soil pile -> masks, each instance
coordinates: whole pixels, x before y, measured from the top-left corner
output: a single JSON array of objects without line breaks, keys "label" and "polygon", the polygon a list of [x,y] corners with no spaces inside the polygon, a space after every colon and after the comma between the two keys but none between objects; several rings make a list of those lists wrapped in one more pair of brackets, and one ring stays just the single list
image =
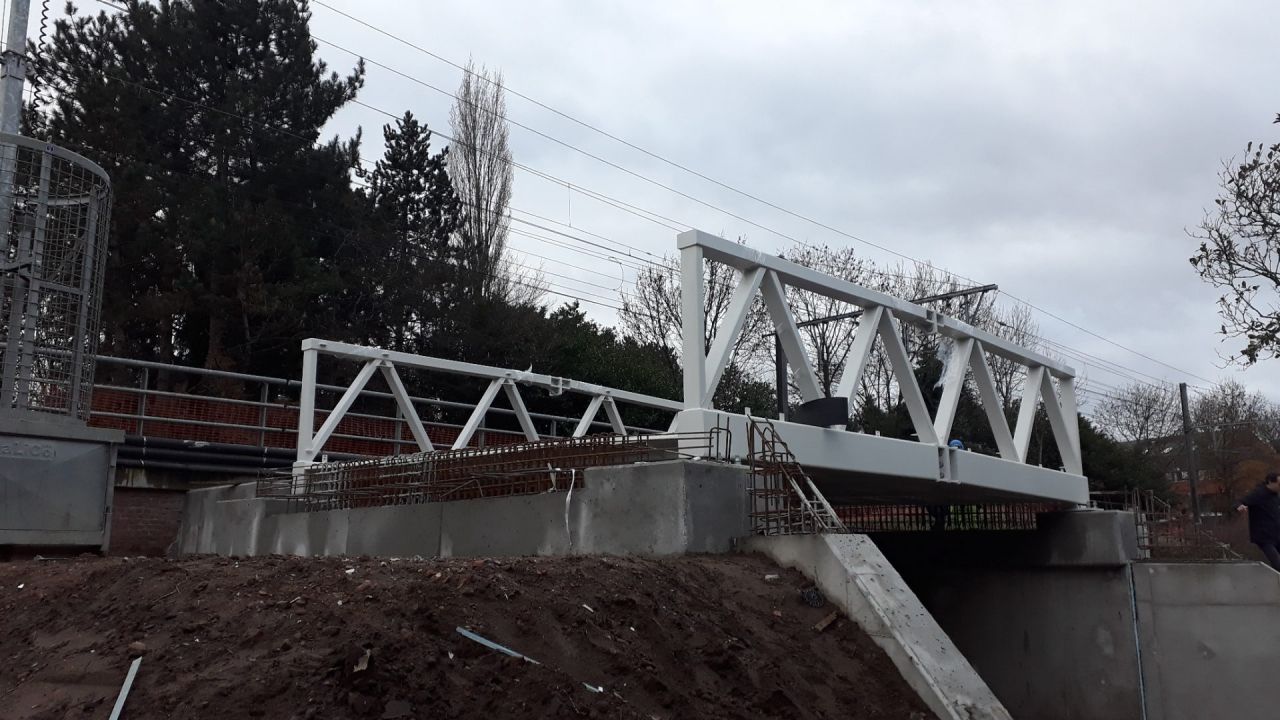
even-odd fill
[{"label": "soil pile", "polygon": [[[816,631],[833,609],[804,602],[804,577],[755,556],[697,556],[669,559],[599,558],[531,558],[460,560],[252,558],[38,560],[0,564],[0,719],[108,718],[132,658],[143,657],[122,718],[129,720],[169,718],[638,718],[931,718],[888,659],[857,626],[842,618]],[[508,655],[483,641],[499,645],[524,657]]]}]

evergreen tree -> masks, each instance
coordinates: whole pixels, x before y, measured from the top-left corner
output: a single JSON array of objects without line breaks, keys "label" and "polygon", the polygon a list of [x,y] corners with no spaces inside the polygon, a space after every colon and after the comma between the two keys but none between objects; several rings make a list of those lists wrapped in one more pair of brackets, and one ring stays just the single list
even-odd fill
[{"label": "evergreen tree", "polygon": [[162,0],[157,3],[126,0],[124,12],[61,19],[32,72],[54,100],[30,126],[46,129],[51,139],[101,163],[112,176],[115,198],[103,311],[103,352],[186,362],[215,368],[278,372],[294,369],[300,337],[339,333],[352,301],[351,288],[368,256],[355,229],[365,213],[364,200],[351,189],[350,172],[358,160],[358,138],[318,143],[322,126],[361,88],[363,65],[342,78],[314,58],[307,3],[296,0]]},{"label": "evergreen tree", "polygon": [[443,336],[452,331],[449,323],[460,292],[457,265],[457,248],[450,240],[459,223],[459,203],[447,174],[448,148],[432,156],[430,148],[431,131],[408,112],[393,125],[383,126],[386,149],[370,176],[370,195],[376,227],[382,238],[381,263],[375,266],[376,274],[367,280],[376,293],[367,339],[374,344],[396,350],[429,353],[444,349]]}]

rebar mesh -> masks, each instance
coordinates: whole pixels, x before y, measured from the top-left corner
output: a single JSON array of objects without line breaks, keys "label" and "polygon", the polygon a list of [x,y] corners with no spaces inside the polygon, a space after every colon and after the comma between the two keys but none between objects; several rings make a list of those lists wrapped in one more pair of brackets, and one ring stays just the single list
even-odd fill
[{"label": "rebar mesh", "polygon": [[601,435],[514,444],[502,447],[457,449],[356,461],[317,463],[294,475],[285,472],[258,480],[257,496],[290,500],[290,511],[311,511],[392,505],[404,505],[560,491],[581,486],[582,474],[587,468],[686,458],[722,459],[730,446],[728,431],[717,428],[705,433],[646,435]]},{"label": "rebar mesh", "polygon": [[1066,510],[1076,506],[1066,503],[1040,502],[956,505],[884,504],[847,505],[835,507],[835,511],[851,532],[866,533],[931,531],[1035,530],[1038,526],[1038,519],[1041,514]]},{"label": "rebar mesh", "polygon": [[0,368],[2,372],[0,408],[16,408],[86,419],[90,408],[103,274],[105,267],[111,198],[110,181],[103,170],[86,159],[59,147],[18,136],[0,133]]}]

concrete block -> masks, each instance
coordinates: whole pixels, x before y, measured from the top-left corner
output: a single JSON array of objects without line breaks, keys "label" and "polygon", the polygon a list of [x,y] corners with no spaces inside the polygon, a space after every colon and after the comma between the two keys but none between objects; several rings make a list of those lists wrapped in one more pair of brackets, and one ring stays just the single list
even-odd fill
[{"label": "concrete block", "polygon": [[684,491],[684,460],[626,466],[587,469],[584,490],[580,495],[581,514],[576,517],[573,537],[575,554],[624,554],[663,555],[683,552],[688,544]]},{"label": "concrete block", "polygon": [[1038,564],[1046,566],[1123,566],[1139,557],[1135,523],[1132,513],[1116,511],[1080,510],[1041,514],[1037,521]]},{"label": "concrete block", "polygon": [[[441,508],[439,554],[443,557],[549,555],[569,553],[569,546],[565,516],[566,493],[549,493],[458,501],[439,504]],[[583,493],[575,493],[575,501]]]},{"label": "concrete block", "polygon": [[1212,717],[1266,719],[1275,718],[1280,704],[1280,686],[1275,680],[1280,634],[1280,574],[1260,563],[1143,563],[1134,565],[1133,576],[1150,720],[1189,720]]},{"label": "concrete block", "polygon": [[747,473],[743,467],[688,461],[668,461],[587,470],[582,487],[573,491],[412,505],[291,513],[284,501],[255,498],[253,484],[191,492],[184,510],[179,547],[186,553],[327,555],[358,554],[391,556],[436,555],[450,557],[579,554],[662,555],[689,552],[724,552],[749,531]]},{"label": "concrete block", "polygon": [[432,557],[440,555],[440,544],[443,503],[430,503],[424,504],[353,509],[349,511],[346,552],[351,555],[382,555],[396,557]]},{"label": "concrete block", "polygon": [[746,467],[704,463],[685,462],[683,466],[684,508],[687,531],[684,552],[709,553],[731,552],[737,540],[751,534],[749,485],[749,474]]},{"label": "concrete block", "polygon": [[951,720],[1011,720],[1008,712],[876,547],[865,535],[797,535],[793,536],[751,537],[742,543],[745,550],[764,553],[782,565],[797,568],[815,582],[822,592],[865,630],[888,655],[908,683],[940,718]]},{"label": "concrete block", "polygon": [[279,505],[255,498],[217,501],[213,503],[210,515],[214,529],[212,539],[212,552],[223,555],[241,555],[248,556],[272,553],[271,545],[276,534],[276,521]]},{"label": "concrete block", "polygon": [[328,511],[274,514],[262,524],[263,535],[258,554],[282,554],[308,556],[338,556],[347,554],[349,510],[329,510]]}]

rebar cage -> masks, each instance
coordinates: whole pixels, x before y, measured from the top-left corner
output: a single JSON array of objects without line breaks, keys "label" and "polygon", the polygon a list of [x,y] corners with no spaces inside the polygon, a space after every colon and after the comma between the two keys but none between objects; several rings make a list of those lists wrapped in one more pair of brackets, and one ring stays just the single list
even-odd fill
[{"label": "rebar cage", "polygon": [[99,165],[57,146],[15,135],[0,133],[0,228],[3,253],[0,257],[0,390],[0,409],[30,410],[84,420],[90,411],[101,297],[112,197],[109,177]]},{"label": "rebar cage", "polygon": [[257,480],[256,496],[288,501],[289,512],[316,511],[390,505],[405,505],[561,491],[582,486],[583,473],[589,468],[684,458],[724,462],[732,440],[727,430],[717,428],[704,433],[645,435],[598,435],[495,446],[436,451],[363,460],[317,463]]}]

